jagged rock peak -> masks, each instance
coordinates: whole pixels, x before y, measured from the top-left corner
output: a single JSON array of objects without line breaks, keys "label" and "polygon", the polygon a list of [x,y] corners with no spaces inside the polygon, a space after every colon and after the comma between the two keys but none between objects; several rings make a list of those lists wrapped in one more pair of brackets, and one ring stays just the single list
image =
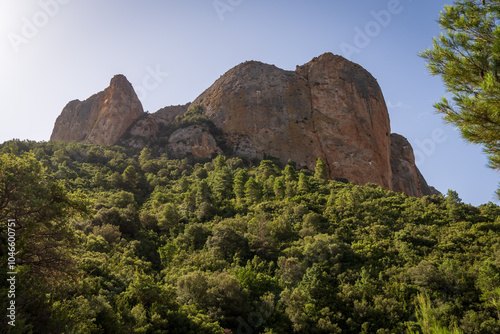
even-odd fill
[{"label": "jagged rock peak", "polygon": [[119,90],[125,93],[129,93],[135,96],[135,92],[132,85],[125,76],[125,75],[121,74],[117,74],[113,76],[113,77],[110,81],[110,83],[109,88]]},{"label": "jagged rock peak", "polygon": [[115,75],[110,82],[110,86],[104,90],[90,97],[84,101],[74,100],[67,104],[60,115],[57,119],[50,139],[72,142],[87,142],[100,145],[111,145],[116,144],[125,133],[131,125],[144,115],[143,107],[130,83],[124,75]]}]

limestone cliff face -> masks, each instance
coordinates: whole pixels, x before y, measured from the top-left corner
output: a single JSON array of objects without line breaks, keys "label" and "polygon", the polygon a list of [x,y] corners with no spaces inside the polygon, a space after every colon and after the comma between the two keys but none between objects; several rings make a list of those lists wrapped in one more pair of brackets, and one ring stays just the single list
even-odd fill
[{"label": "limestone cliff face", "polygon": [[328,164],[329,178],[344,178],[356,184],[375,183],[387,188],[413,196],[431,195],[437,192],[428,185],[416,166],[411,146],[403,136],[391,134],[389,117],[381,89],[372,75],[360,66],[341,57],[326,53],[291,71],[254,61],[245,62],[228,71],[190,104],[163,108],[152,114],[144,113],[132,87],[122,75],[112,79],[110,87],[82,102],[73,100],[66,106],[56,122],[51,140],[79,141],[108,145],[117,143],[137,147],[153,146],[173,158],[209,159],[218,154],[243,157],[252,160],[272,156],[285,163],[292,159],[299,167],[313,169],[319,156]]},{"label": "limestone cliff face", "polygon": [[135,123],[144,113],[142,106],[132,86],[123,75],[117,75],[110,81],[110,86],[103,91],[92,96],[84,101],[74,100],[67,104],[60,115],[57,119],[50,139],[55,141],[59,140],[71,142],[85,142],[102,145],[112,145],[117,143],[131,125]]}]

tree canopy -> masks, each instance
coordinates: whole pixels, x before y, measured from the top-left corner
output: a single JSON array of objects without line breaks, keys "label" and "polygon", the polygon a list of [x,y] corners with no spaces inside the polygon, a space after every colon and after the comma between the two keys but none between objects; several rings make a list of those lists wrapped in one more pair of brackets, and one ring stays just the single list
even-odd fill
[{"label": "tree canopy", "polygon": [[[415,198],[370,184],[362,186],[325,179],[321,161],[315,171],[279,165],[268,160],[244,163],[240,158],[223,157],[195,163],[171,159],[154,149],[148,151],[119,147],[101,147],[84,144],[50,142],[46,143],[11,141],[0,145],[1,257],[5,262],[6,219],[13,217],[31,228],[18,231],[19,240],[28,240],[19,266],[16,327],[10,332],[57,333],[412,333],[438,331],[444,333],[500,333],[500,207],[492,203],[474,207],[463,202],[454,190],[446,194]],[[61,275],[51,276],[52,268],[29,260],[34,251],[51,249],[62,260]],[[0,271],[0,279],[6,282],[6,271]],[[0,295],[6,295],[6,287],[0,286]]]}]

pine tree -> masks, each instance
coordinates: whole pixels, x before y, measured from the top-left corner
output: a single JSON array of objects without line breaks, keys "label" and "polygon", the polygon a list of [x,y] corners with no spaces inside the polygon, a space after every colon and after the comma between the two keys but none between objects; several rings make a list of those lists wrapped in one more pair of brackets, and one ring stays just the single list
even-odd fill
[{"label": "pine tree", "polygon": [[302,173],[299,174],[298,189],[299,193],[305,193],[309,191],[309,184],[306,175]]},{"label": "pine tree", "polygon": [[243,198],[245,195],[245,184],[248,180],[248,174],[244,169],[240,169],[236,174],[234,180],[233,190],[235,194],[237,199]]},{"label": "pine tree", "polygon": [[284,183],[282,178],[280,177],[275,179],[273,190],[277,199],[283,199],[285,195],[286,188],[285,183]]},{"label": "pine tree", "polygon": [[196,205],[199,206],[203,203],[210,203],[211,201],[211,192],[210,188],[205,178],[198,183],[196,194]]},{"label": "pine tree", "polygon": [[151,159],[151,151],[147,148],[143,148],[140,153],[139,158],[138,158],[141,165],[147,162]]},{"label": "pine tree", "polygon": [[254,202],[258,201],[261,197],[261,193],[259,185],[255,180],[253,177],[250,177],[248,181],[246,182],[245,187],[245,194],[247,198]]},{"label": "pine tree", "polygon": [[229,197],[232,186],[232,175],[230,170],[228,166],[224,166],[216,169],[212,174],[212,179],[210,184],[214,194],[216,198],[220,201],[224,200],[224,199]]},{"label": "pine tree", "polygon": [[226,160],[225,156],[219,155],[213,161],[214,168],[216,171],[219,170],[224,169],[222,168],[226,167]]},{"label": "pine tree", "polygon": [[322,180],[326,180],[328,179],[328,175],[327,166],[325,162],[320,158],[318,158],[315,170],[314,178]]},{"label": "pine tree", "polygon": [[257,179],[259,182],[263,182],[269,178],[270,176],[278,174],[277,173],[277,168],[273,163],[272,161],[268,160],[262,160],[259,166],[257,175]]},{"label": "pine tree", "polygon": [[138,175],[135,168],[132,166],[128,166],[123,173],[122,177],[123,177],[124,182],[127,186],[129,189],[133,190],[136,188],[138,181]]},{"label": "pine tree", "polygon": [[283,174],[285,177],[285,181],[287,182],[291,181],[295,181],[296,177],[296,172],[294,167],[290,165],[286,165],[285,170],[284,168]]},{"label": "pine tree", "polygon": [[453,103],[444,98],[435,105],[435,109],[444,115],[444,119],[458,127],[463,137],[472,143],[484,145],[485,151],[489,156],[489,166],[494,169],[500,169],[500,30],[498,23],[500,18],[500,2],[493,1],[457,0],[454,5],[446,6],[439,19],[440,26],[445,32],[434,39],[432,48],[422,51],[420,56],[427,60],[427,65],[432,75],[441,75],[448,92],[453,93]]}]

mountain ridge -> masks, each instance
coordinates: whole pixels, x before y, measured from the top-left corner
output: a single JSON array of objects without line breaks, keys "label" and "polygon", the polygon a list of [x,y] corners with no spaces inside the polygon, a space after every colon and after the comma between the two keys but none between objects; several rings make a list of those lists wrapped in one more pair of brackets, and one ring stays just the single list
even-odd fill
[{"label": "mountain ridge", "polygon": [[86,142],[103,145],[119,144],[137,147],[155,146],[175,158],[209,159],[219,154],[260,160],[270,156],[285,164],[291,159],[299,166],[313,170],[318,158],[322,158],[327,165],[329,178],[344,178],[356,184],[375,183],[385,188],[418,197],[437,193],[435,189],[429,187],[415,164],[413,150],[406,139],[391,135],[389,115],[382,92],[375,78],[362,67],[340,56],[326,53],[291,71],[283,70],[275,66],[256,61],[247,61],[227,71],[191,103],[181,106],[169,106],[151,114],[145,113],[132,87],[123,75],[117,75],[111,81],[110,87],[82,102],[70,101],[56,121],[51,140]]}]

